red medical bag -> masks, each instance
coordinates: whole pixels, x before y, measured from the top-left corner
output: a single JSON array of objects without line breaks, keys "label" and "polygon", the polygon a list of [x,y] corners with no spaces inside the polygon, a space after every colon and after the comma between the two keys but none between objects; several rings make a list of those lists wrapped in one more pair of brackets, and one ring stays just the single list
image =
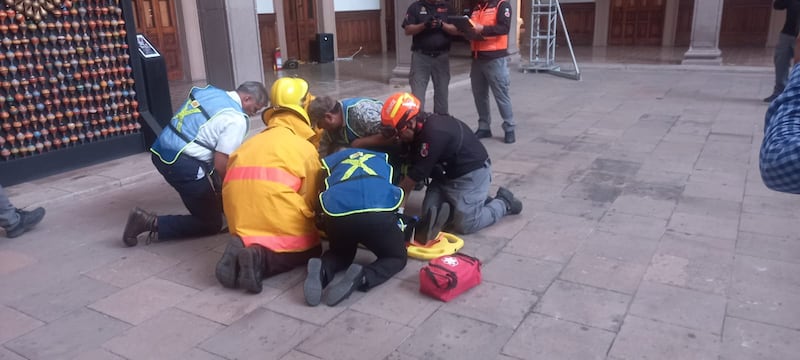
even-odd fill
[{"label": "red medical bag", "polygon": [[480,268],[481,262],[476,258],[460,253],[456,253],[452,255],[442,256],[430,261],[427,265],[420,269],[420,292],[440,300],[447,302],[451,300],[467,290],[478,285],[481,281],[481,272]]}]

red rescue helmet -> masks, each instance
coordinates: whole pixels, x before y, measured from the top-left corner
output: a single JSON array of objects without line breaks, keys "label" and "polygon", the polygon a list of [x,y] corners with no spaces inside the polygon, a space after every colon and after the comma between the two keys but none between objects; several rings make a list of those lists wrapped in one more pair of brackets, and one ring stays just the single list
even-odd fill
[{"label": "red rescue helmet", "polygon": [[392,95],[388,98],[386,100],[381,111],[381,121],[383,126],[395,128],[402,128],[406,126],[407,122],[417,116],[420,111],[420,101],[413,95],[407,92],[400,92]]}]

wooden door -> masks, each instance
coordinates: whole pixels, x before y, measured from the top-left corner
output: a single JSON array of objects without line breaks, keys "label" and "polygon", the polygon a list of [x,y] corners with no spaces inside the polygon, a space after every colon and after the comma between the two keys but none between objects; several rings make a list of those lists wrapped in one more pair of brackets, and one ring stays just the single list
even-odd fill
[{"label": "wooden door", "polygon": [[285,56],[291,58],[307,61],[311,61],[311,44],[315,40],[316,32],[316,16],[317,12],[315,0],[284,0],[284,8],[285,28],[287,47]]},{"label": "wooden door", "polygon": [[166,65],[169,80],[180,80],[184,79],[182,56],[181,49],[177,27],[177,23],[174,0],[133,0],[137,32],[142,33],[156,46],[164,58]]},{"label": "wooden door", "polygon": [[[387,52],[395,52],[395,38],[396,34],[395,23],[395,0],[386,0],[385,22],[385,26],[387,39]],[[404,16],[405,14],[401,12],[401,16]]]},{"label": "wooden door", "polygon": [[610,11],[610,25],[608,43],[610,45],[655,46],[661,46],[663,32],[666,0],[611,0]]},{"label": "wooden door", "polygon": [[679,2],[675,38],[675,46],[688,46],[690,42],[692,27],[694,4],[695,0],[680,0]]},{"label": "wooden door", "polygon": [[[725,0],[723,4],[723,12],[721,21],[720,38],[720,46],[751,46],[764,47],[769,30],[769,25],[772,8],[772,2],[759,0]],[[786,11],[781,11],[779,16],[784,17]]]}]

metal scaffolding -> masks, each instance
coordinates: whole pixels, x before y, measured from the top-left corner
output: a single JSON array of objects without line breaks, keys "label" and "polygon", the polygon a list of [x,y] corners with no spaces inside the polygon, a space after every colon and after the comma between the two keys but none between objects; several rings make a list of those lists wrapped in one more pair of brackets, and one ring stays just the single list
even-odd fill
[{"label": "metal scaffolding", "polygon": [[[529,55],[528,61],[520,66],[521,72],[544,72],[580,81],[580,72],[569,35],[558,0],[531,0],[530,32]],[[557,26],[560,21],[573,64],[573,70],[564,70],[555,62]]]}]

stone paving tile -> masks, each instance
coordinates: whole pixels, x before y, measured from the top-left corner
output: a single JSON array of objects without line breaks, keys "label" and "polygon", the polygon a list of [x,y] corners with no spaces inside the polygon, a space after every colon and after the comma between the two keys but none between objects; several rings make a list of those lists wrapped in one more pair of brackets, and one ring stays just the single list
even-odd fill
[{"label": "stone paving tile", "polygon": [[567,262],[583,240],[593,229],[595,225],[593,221],[577,217],[550,213],[543,213],[526,225],[522,232],[509,242],[504,251],[517,255],[532,257],[555,262],[563,263]]},{"label": "stone paving tile", "polygon": [[780,237],[797,238],[797,235],[800,231],[800,223],[796,219],[780,218],[772,216],[747,213],[742,213],[739,230],[743,231]]},{"label": "stone paving tile", "polygon": [[788,290],[784,287],[772,284],[761,284],[757,282],[739,281],[734,277],[729,294],[730,299],[728,303],[727,311],[728,315],[749,320],[796,329],[800,323],[800,309],[795,305],[800,303],[800,293]]},{"label": "stone paving tile", "polygon": [[450,302],[443,305],[442,310],[472,318],[507,328],[516,329],[520,322],[535,304],[539,298],[531,292],[488,282],[483,282],[478,286],[469,290]]},{"label": "stone paving tile", "polygon": [[214,286],[193,295],[189,298],[174,306],[188,312],[222,324],[229,325],[261,306],[272,300],[281,294],[280,290],[264,287],[262,292],[258,294],[251,294],[239,289],[229,289],[218,286]]},{"label": "stone paving tile", "polygon": [[320,359],[320,358],[294,350],[291,351],[279,359],[282,360],[316,360]]},{"label": "stone paving tile", "polygon": [[668,230],[682,233],[734,240],[737,238],[739,221],[730,219],[723,219],[715,217],[688,214],[675,212],[667,225]]},{"label": "stone paving tile", "polygon": [[364,359],[380,359],[389,355],[412,334],[413,329],[384,319],[350,310],[346,310],[318,331],[303,341],[296,349],[323,359],[334,359],[338,360],[353,359],[357,360]]},{"label": "stone paving tile", "polygon": [[613,331],[617,331],[621,325],[632,296],[603,289],[557,280],[553,284],[535,307],[535,311],[558,319],[562,319],[594,327]]},{"label": "stone paving tile", "polygon": [[385,360],[420,360],[420,358],[415,357],[395,351],[384,359]]},{"label": "stone paving tile", "polygon": [[191,351],[193,347],[221,329],[222,326],[216,323],[176,309],[169,309],[159,316],[146,321],[140,325],[131,329],[121,336],[116,337],[105,343],[103,347],[128,359],[162,359],[175,358],[186,352]]},{"label": "stone paving tile", "polygon": [[615,336],[613,332],[589,327],[558,319],[533,313],[527,316],[515,333],[503,348],[503,353],[521,359],[541,359],[586,360],[595,359],[600,360],[605,359],[606,355]]},{"label": "stone paving tile", "polygon": [[610,207],[608,212],[613,212],[634,215],[638,215],[653,218],[666,220],[670,217],[675,207],[676,202],[673,200],[667,200],[655,199],[651,197],[627,194],[627,188],[625,188],[622,193],[613,203]]},{"label": "stone paving tile", "polygon": [[78,355],[74,359],[87,360],[125,360],[125,358],[119,356],[110,352],[110,351],[104,349],[98,348],[99,349],[94,349]]},{"label": "stone paving tile", "polygon": [[419,283],[403,281],[396,279],[389,279],[388,281],[369,291],[357,302],[349,307],[353,310],[383,318],[392,322],[415,327],[419,325],[435,311],[441,307],[442,302],[419,293]]},{"label": "stone paving tile", "polygon": [[119,291],[119,288],[107,284],[84,276],[76,276],[60,282],[46,290],[9,303],[9,305],[38,319],[46,322],[50,322]]},{"label": "stone paving tile", "polygon": [[632,315],[698,330],[706,333],[721,334],[725,313],[726,301],[724,297],[683,288],[664,285],[643,280],[628,312]]},{"label": "stone paving tile", "polygon": [[743,255],[737,255],[735,261],[735,267],[733,273],[733,278],[735,282],[744,282],[757,283],[764,286],[773,286],[782,288],[800,294],[800,277],[796,276],[800,273],[800,264]]},{"label": "stone paving tile", "polygon": [[[720,159],[718,156],[707,156],[702,154],[694,166],[694,170],[705,171],[727,173],[737,174],[744,177],[749,170],[749,165],[747,161],[729,160]],[[725,196],[731,196],[730,200],[741,201],[743,192],[743,184],[738,186],[729,186],[720,193]]]},{"label": "stone paving tile", "polygon": [[26,360],[26,359],[2,347],[0,347],[0,360]]},{"label": "stone paving tile", "polygon": [[157,275],[160,278],[200,290],[204,290],[210,287],[219,285],[214,274],[215,267],[221,255],[213,251],[204,251],[172,267],[165,270]]},{"label": "stone paving tile", "polygon": [[[395,279],[397,279],[415,283],[415,284],[419,284],[419,273],[420,269],[428,263],[428,260],[415,259],[410,256],[404,269],[394,276]],[[305,277],[305,271],[304,274],[303,280]]]},{"label": "stone paving tile", "polygon": [[[494,258],[506,245],[510,241],[506,238],[485,237],[481,232],[475,234],[471,234],[467,239],[463,247],[458,251],[460,252],[479,259],[483,262],[487,262]],[[526,234],[520,232],[519,237],[526,237]],[[536,240],[528,238],[527,241],[534,241]]]},{"label": "stone paving tile", "polygon": [[88,309],[81,309],[62,318],[55,322],[43,326],[25,335],[5,343],[7,348],[29,359],[70,359],[78,355],[96,348],[108,340],[122,333],[130,327],[128,324]]},{"label": "stone paving tile", "polygon": [[315,307],[310,307],[306,304],[303,292],[303,284],[299,283],[276,298],[265,305],[265,308],[284,315],[322,326],[326,324],[338,315],[347,309],[348,306],[353,304],[363,297],[365,293],[356,291],[347,299],[335,307],[331,307],[327,306],[323,303]]},{"label": "stone paving tile", "polygon": [[441,311],[435,313],[420,326],[416,330],[411,337],[407,338],[397,349],[399,352],[421,359],[489,359],[494,358],[500,353],[503,346],[514,335],[511,329],[502,327],[446,312]]},{"label": "stone paving tile", "polygon": [[228,238],[228,234],[216,234],[218,235],[209,236],[195,239],[166,241],[152,244],[141,249],[162,257],[171,258],[183,261],[195,258],[202,252],[207,251],[224,244],[227,244]]},{"label": "stone paving tile", "polygon": [[199,346],[203,349],[229,359],[277,359],[289,352],[313,333],[318,327],[265,309],[257,309],[208,339]]},{"label": "stone paving tile", "polygon": [[744,198],[742,205],[742,212],[756,214],[786,218],[797,218],[798,216],[796,209],[798,205],[798,201],[794,198],[784,197],[771,197],[756,195],[752,195],[746,192]]},{"label": "stone paving tile", "polygon": [[628,294],[633,294],[636,290],[646,270],[646,266],[641,264],[619,261],[611,258],[600,256],[581,253],[577,253],[570,261],[564,269],[559,278],[565,280]]},{"label": "stone paving tile", "polygon": [[651,239],[658,239],[663,235],[667,222],[665,219],[661,219],[635,215],[613,212],[609,212],[598,222],[597,230],[609,232],[617,234],[639,236]]},{"label": "stone paving tile", "polygon": [[[562,264],[519,256],[503,252],[501,252],[487,264],[482,265],[482,276],[484,280],[525,290],[533,291],[540,294],[544,292],[550,285],[563,268]],[[520,276],[520,274],[525,274],[525,276]]]},{"label": "stone paving tile", "polygon": [[684,192],[684,196],[697,197],[703,197],[713,199],[724,200],[732,202],[741,202],[744,194],[744,186],[742,185],[737,187],[721,185],[720,183],[694,181],[690,179],[685,188]]},{"label": "stone paving tile", "polygon": [[687,175],[692,173],[694,169],[694,162],[685,161],[665,160],[651,157],[643,161],[642,166],[640,170],[645,172],[666,171],[664,172],[678,173]]},{"label": "stone paving tile", "polygon": [[598,204],[609,203],[613,203],[622,192],[623,179],[620,179],[616,185],[612,185],[600,183],[592,183],[591,180],[585,180],[573,183],[565,188],[561,195],[565,197],[571,197],[590,201]]},{"label": "stone paving tile", "polygon": [[225,358],[215,355],[203,350],[197,348],[193,348],[188,351],[182,354],[176,356],[174,359],[187,360],[226,360]]},{"label": "stone paving tile", "polygon": [[598,202],[590,199],[567,196],[564,196],[551,203],[545,203],[541,210],[548,212],[559,214],[575,216],[591,220],[599,220],[604,215],[611,205],[611,202]]},{"label": "stone paving tile", "polygon": [[263,285],[283,291],[287,290],[300,283],[304,280],[307,274],[307,271],[305,266],[294,269],[290,271],[286,272],[264,279],[262,283]]},{"label": "stone paving tile", "polygon": [[8,307],[0,305],[0,327],[0,344],[1,344],[25,334],[45,324],[44,323],[23,313]]},{"label": "stone paving tile", "polygon": [[741,202],[726,200],[715,199],[707,197],[701,197],[691,196],[684,194],[679,200],[674,212],[695,215],[699,215],[703,216],[716,217],[724,219],[737,220],[741,212],[742,205]]},{"label": "stone paving tile", "polygon": [[713,360],[719,359],[720,345],[719,335],[714,335],[682,327],[629,315],[625,318],[625,322],[609,352],[609,359],[682,359]]},{"label": "stone paving tile", "polygon": [[128,287],[168,268],[178,263],[177,259],[161,256],[139,249],[131,249],[130,254],[120,260],[94,270],[87,273],[86,276],[105,282],[118,287]]},{"label": "stone paving tile", "polygon": [[632,235],[623,235],[602,231],[595,231],[587,237],[577,252],[581,254],[588,254],[607,258],[622,262],[629,262],[639,264],[648,265],[658,246],[658,242],[654,240]]},{"label": "stone paving tile", "polygon": [[674,141],[661,141],[656,147],[653,152],[654,157],[665,160],[686,161],[694,161],[698,158],[703,147],[703,144],[693,143],[694,142]]},{"label": "stone paving tile", "polygon": [[740,232],[736,246],[737,253],[770,259],[796,263],[800,262],[800,241],[795,237],[777,237],[766,235],[747,232]]},{"label": "stone paving tile", "polygon": [[0,276],[11,273],[19,269],[23,268],[36,262],[36,259],[25,254],[21,252],[13,251],[0,250]]},{"label": "stone paving tile", "polygon": [[660,244],[659,249],[653,258],[652,262],[645,275],[645,280],[723,295],[726,295],[726,291],[730,284],[730,277],[733,261],[733,252],[729,250],[722,250],[679,237],[671,236],[665,236]]},{"label": "stone paving tile", "polygon": [[134,325],[138,325],[166,309],[185,301],[188,297],[196,294],[198,290],[157,278],[152,278],[124,289],[110,296],[93,303],[89,307],[98,311]]},{"label": "stone paving tile", "polygon": [[800,345],[797,341],[800,336],[800,331],[729,317],[725,321],[722,340],[722,358],[729,360],[745,360],[749,359],[778,360],[796,358],[800,350]]}]

